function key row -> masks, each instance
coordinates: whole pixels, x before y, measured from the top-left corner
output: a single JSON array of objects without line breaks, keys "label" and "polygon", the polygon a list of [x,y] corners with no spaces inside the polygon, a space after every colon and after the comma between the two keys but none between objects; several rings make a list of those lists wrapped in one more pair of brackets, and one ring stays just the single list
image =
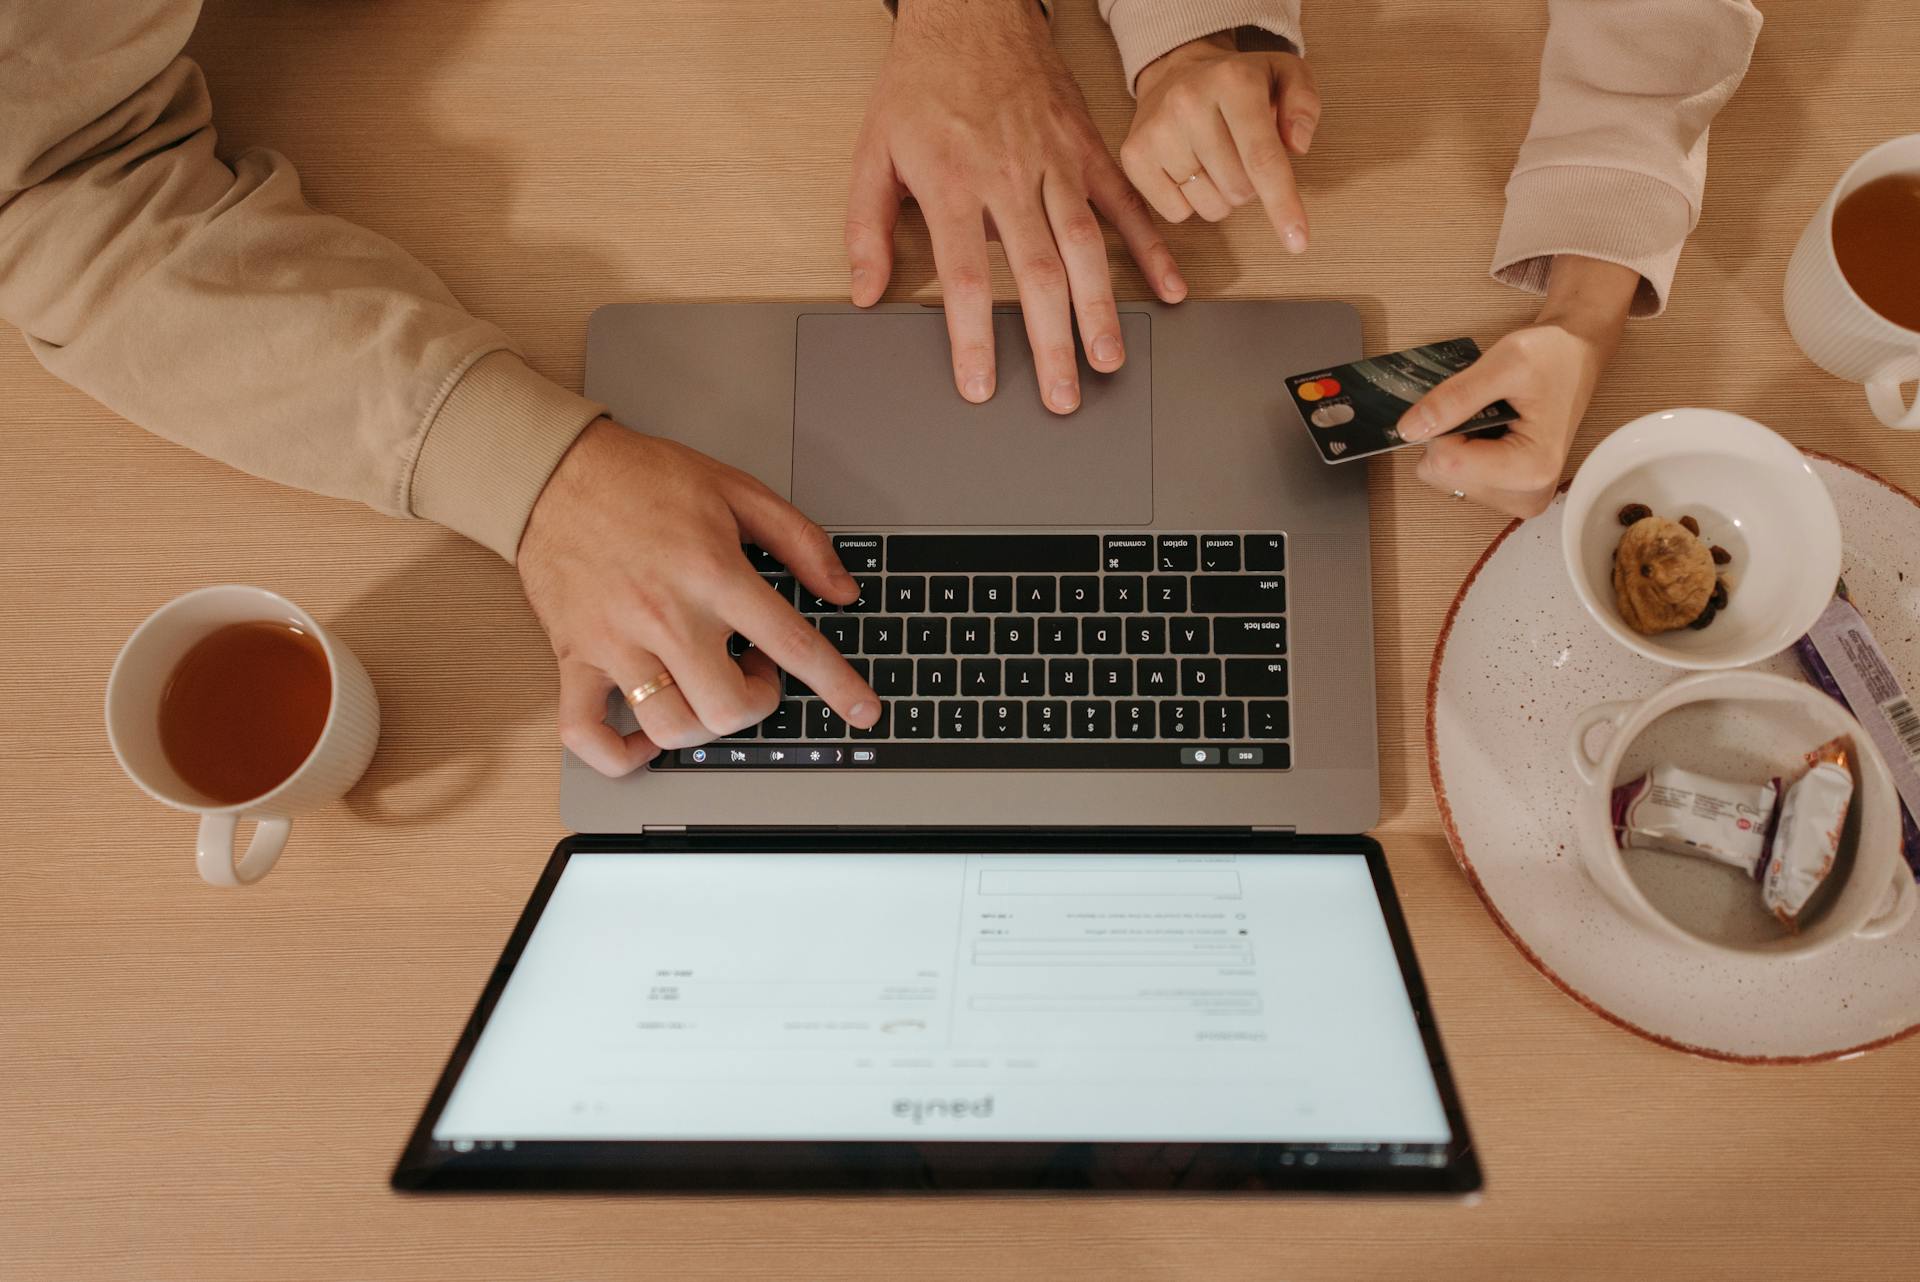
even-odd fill
[{"label": "function key row", "polygon": [[[1088,534],[836,534],[832,542],[846,568],[855,575],[889,572],[933,574],[1067,574],[1105,572],[1279,572],[1285,569],[1285,535],[1277,534],[1132,534],[1103,536]],[[780,574],[784,568],[766,551],[749,547],[748,553],[761,573]]]}]

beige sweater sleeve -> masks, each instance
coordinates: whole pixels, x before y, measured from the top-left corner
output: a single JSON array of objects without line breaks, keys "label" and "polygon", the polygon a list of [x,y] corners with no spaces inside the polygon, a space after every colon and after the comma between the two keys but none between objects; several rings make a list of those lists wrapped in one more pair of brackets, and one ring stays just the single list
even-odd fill
[{"label": "beige sweater sleeve", "polygon": [[218,157],[207,90],[198,66],[179,55],[198,16],[199,0],[8,0],[0,8],[0,309],[48,369],[131,420],[166,437],[265,478],[440,522],[512,560],[528,514],[554,465],[600,408],[532,372],[497,328],[468,314],[434,274],[388,239],[308,207],[289,161],[268,150]]},{"label": "beige sweater sleeve", "polygon": [[1247,26],[1265,30],[1289,42],[1297,51],[1304,52],[1300,18],[1301,0],[1099,0],[1100,13],[1110,26],[1122,59],[1127,86],[1133,90],[1141,69],[1183,43]]},{"label": "beige sweater sleeve", "polygon": [[1566,252],[1613,262],[1638,270],[1643,279],[1632,314],[1656,315],[1665,304],[1685,239],[1699,218],[1704,187],[1709,125],[1744,76],[1763,19],[1750,0],[1549,0],[1550,28],[1542,58],[1538,105],[1507,188],[1507,209],[1491,269],[1498,280],[1538,293],[1545,291],[1553,256]]}]

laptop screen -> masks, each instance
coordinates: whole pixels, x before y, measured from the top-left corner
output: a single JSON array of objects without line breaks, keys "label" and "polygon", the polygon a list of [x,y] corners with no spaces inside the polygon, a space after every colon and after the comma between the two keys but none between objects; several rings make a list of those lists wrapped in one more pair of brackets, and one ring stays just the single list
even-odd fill
[{"label": "laptop screen", "polygon": [[1360,853],[841,853],[578,852],[566,862],[430,1131],[434,1147],[459,1153],[538,1141],[967,1141],[1281,1143],[1332,1154],[1363,1148],[1391,1161],[1439,1166],[1453,1133],[1368,859]]}]

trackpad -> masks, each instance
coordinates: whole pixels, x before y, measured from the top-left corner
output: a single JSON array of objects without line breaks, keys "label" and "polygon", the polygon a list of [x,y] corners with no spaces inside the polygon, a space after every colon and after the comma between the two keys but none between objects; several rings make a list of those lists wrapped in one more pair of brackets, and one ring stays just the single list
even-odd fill
[{"label": "trackpad", "polygon": [[1128,361],[1119,372],[1105,376],[1080,363],[1082,406],[1073,415],[1057,416],[1042,407],[1022,318],[1016,313],[994,313],[998,379],[994,398],[981,406],[964,401],[954,386],[944,315],[932,309],[923,313],[807,314],[798,319],[792,501],[817,522],[830,526],[1137,525],[1152,521],[1151,398],[1151,322],[1147,314],[1120,314]]}]

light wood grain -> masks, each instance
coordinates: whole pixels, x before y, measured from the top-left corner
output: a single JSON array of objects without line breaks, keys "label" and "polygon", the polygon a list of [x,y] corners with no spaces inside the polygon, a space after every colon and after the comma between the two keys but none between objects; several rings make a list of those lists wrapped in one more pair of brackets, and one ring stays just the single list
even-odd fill
[{"label": "light wood grain", "polygon": [[[265,484],[149,437],[55,381],[12,340],[0,344],[0,911],[0,1277],[178,1279],[724,1277],[1692,1278],[1913,1278],[1920,1250],[1920,1039],[1841,1064],[1761,1070],[1693,1060],[1640,1041],[1577,1007],[1533,972],[1482,911],[1441,839],[1424,767],[1423,688],[1437,624],[1461,577],[1502,522],[1420,488],[1404,455],[1373,467],[1386,843],[1488,1171],[1478,1206],[1317,1200],[398,1199],[384,1177],[552,842],[559,837],[550,660],[505,565],[440,531]],[[296,159],[314,202],[390,234],[440,271],[465,302],[518,336],[537,368],[577,386],[586,314],[603,301],[839,297],[846,159],[889,29],[877,1],[773,5],[724,0],[388,0],[378,3],[213,0],[197,37],[227,147],[272,145]],[[1281,253],[1256,212],[1167,233],[1199,296],[1323,296],[1357,303],[1373,350],[1468,332],[1487,340],[1529,314],[1529,302],[1486,279],[1506,171],[1529,116],[1545,7],[1532,0],[1309,4],[1309,34],[1328,113],[1301,176],[1317,239],[1304,260]],[[1576,455],[1624,419],[1674,403],[1722,405],[1920,491],[1920,441],[1875,427],[1859,393],[1808,365],[1780,318],[1781,271],[1800,225],[1848,160],[1881,138],[1920,129],[1920,15],[1907,0],[1772,6],[1748,83],[1715,127],[1707,207],[1664,319],[1637,325],[1594,403]],[[98,715],[106,670],[124,634],[168,596],[218,580],[269,584],[337,627],[378,683],[388,727],[371,775],[341,806],[299,824],[281,870],[245,893],[212,892],[193,876],[188,822],[147,802],[114,768]],[[1112,143],[1131,110],[1091,0],[1068,0],[1056,33]],[[893,298],[935,297],[923,228],[908,217]]]}]

